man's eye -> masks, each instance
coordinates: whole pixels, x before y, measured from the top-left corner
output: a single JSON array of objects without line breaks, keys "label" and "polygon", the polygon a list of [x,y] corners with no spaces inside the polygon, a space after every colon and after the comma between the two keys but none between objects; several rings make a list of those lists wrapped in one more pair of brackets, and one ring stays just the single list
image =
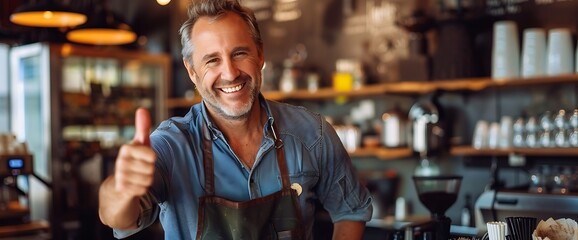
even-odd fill
[{"label": "man's eye", "polygon": [[206,61],[206,64],[213,64],[218,62],[219,60],[216,58],[212,58],[214,59],[210,59]]},{"label": "man's eye", "polygon": [[234,57],[245,56],[248,54],[245,52],[237,52],[233,54]]}]

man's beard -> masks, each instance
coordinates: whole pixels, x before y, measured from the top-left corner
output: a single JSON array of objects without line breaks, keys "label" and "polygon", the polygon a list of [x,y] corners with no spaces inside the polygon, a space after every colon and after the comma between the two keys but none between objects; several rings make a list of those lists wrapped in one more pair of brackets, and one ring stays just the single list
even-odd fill
[{"label": "man's beard", "polygon": [[[211,91],[207,91],[203,88],[198,88],[203,100],[215,113],[224,118],[230,120],[239,120],[248,118],[250,112],[254,103],[258,97],[258,90],[255,81],[251,81],[249,76],[243,73],[237,79],[248,79],[243,87],[244,88],[249,88],[250,94],[250,99],[239,107],[234,106],[230,106],[224,103],[220,102],[218,98],[213,89]],[[197,82],[200,82],[198,77],[196,78]]]}]

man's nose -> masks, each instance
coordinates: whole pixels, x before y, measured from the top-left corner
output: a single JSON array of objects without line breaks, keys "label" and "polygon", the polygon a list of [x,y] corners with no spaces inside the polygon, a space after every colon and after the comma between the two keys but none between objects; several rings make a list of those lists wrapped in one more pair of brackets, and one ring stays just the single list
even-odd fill
[{"label": "man's nose", "polygon": [[223,62],[221,70],[221,78],[227,80],[233,80],[237,78],[239,76],[240,72],[238,68],[238,67],[234,61],[230,59],[227,59],[223,61]]}]

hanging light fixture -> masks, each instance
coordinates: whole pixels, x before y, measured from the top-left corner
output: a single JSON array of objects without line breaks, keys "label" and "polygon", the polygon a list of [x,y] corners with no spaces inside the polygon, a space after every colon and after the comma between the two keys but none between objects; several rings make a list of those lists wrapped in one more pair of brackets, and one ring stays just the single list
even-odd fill
[{"label": "hanging light fixture", "polygon": [[85,14],[72,10],[65,6],[51,0],[42,0],[37,3],[29,3],[16,8],[10,17],[10,22],[20,25],[32,27],[73,27],[84,23],[88,20]]},{"label": "hanging light fixture", "polygon": [[171,0],[157,0],[157,3],[162,6],[164,6],[170,3]]},{"label": "hanging light fixture", "polygon": [[72,29],[67,33],[66,38],[70,41],[78,43],[97,45],[119,45],[131,43],[135,41],[137,37],[136,33],[132,29],[128,24],[122,21],[111,11],[101,5],[96,9],[95,13],[86,24],[78,26]]}]

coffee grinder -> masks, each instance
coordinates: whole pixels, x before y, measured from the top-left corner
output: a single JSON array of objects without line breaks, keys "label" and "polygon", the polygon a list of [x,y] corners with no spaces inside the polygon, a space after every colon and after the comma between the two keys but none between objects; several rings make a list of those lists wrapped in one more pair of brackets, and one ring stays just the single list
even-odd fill
[{"label": "coffee grinder", "polygon": [[[413,181],[421,203],[431,212],[431,226],[430,230],[434,240],[444,240],[449,239],[450,233],[451,219],[445,216],[445,212],[454,204],[457,198],[463,176],[445,176],[440,175],[436,176],[414,176]],[[424,231],[424,237],[426,234]]]},{"label": "coffee grinder", "polygon": [[[0,133],[0,178],[3,182],[0,186],[0,225],[6,225],[28,223],[30,220],[30,211],[27,205],[27,192],[21,188],[21,181],[17,181],[19,176],[33,174],[32,167],[32,156],[28,151],[25,143],[17,142],[15,136],[11,134],[4,134]],[[27,179],[28,176],[22,176]]]}]

